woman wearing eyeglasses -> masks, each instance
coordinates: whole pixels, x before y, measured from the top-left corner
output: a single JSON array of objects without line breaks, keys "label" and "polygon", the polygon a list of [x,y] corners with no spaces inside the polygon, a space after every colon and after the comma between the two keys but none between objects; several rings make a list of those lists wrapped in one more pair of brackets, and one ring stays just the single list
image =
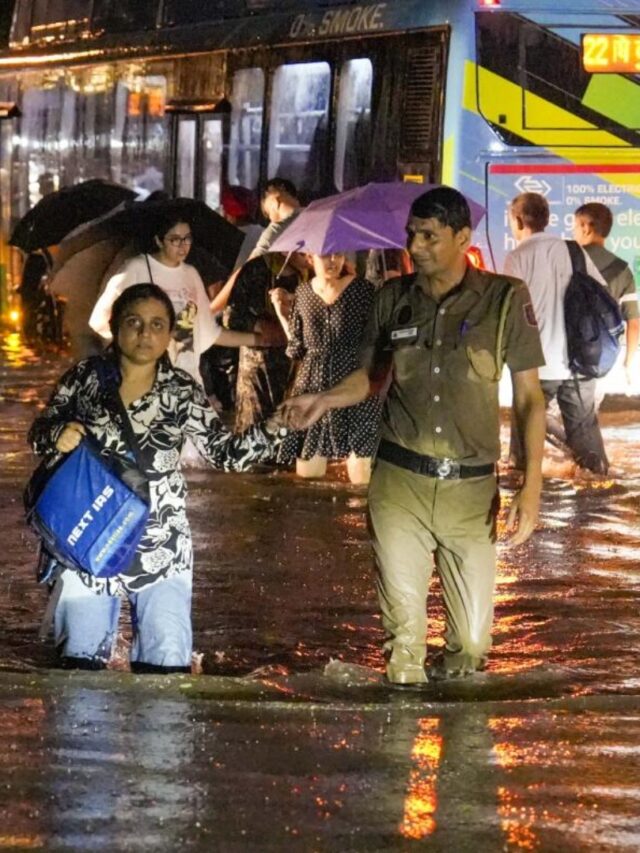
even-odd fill
[{"label": "woman wearing eyeglasses", "polygon": [[176,314],[179,333],[169,347],[170,358],[202,385],[203,381],[199,369],[200,355],[218,339],[221,329],[216,324],[209,308],[209,302],[202,279],[196,269],[185,261],[193,241],[190,224],[173,216],[161,221],[153,239],[153,252],[135,256],[126,262],[121,270],[109,280],[88,321],[91,328],[107,340],[111,339],[109,328],[109,318],[113,302],[127,288],[135,284],[153,283],[159,286],[171,300]]}]

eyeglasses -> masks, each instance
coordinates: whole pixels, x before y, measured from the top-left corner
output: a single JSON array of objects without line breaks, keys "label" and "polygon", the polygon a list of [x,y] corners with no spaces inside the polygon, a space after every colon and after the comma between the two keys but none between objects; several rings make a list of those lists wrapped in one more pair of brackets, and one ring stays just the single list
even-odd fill
[{"label": "eyeglasses", "polygon": [[182,245],[191,245],[193,242],[193,234],[188,234],[182,237],[177,235],[173,235],[165,238],[166,242],[175,247],[178,247]]}]

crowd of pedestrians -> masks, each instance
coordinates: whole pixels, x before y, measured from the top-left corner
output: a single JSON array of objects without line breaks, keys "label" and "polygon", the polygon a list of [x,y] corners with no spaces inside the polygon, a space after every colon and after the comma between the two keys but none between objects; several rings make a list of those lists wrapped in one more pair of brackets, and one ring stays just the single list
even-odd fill
[{"label": "crowd of pedestrians", "polygon": [[[546,233],[550,209],[541,194],[523,193],[509,204],[509,220],[517,245],[498,274],[475,268],[467,259],[472,233],[469,207],[463,195],[448,186],[431,189],[413,201],[407,223],[407,251],[391,253],[369,259],[369,269],[379,267],[375,284],[355,270],[365,267],[343,251],[324,254],[270,252],[271,244],[300,215],[300,200],[291,182],[278,178],[268,182],[259,201],[268,226],[258,233],[250,195],[240,187],[227,190],[221,199],[228,219],[243,227],[245,237],[235,269],[209,291],[189,259],[193,241],[191,222],[174,216],[161,222],[147,251],[131,258],[107,281],[88,322],[107,345],[103,358],[115,364],[120,393],[139,441],[150,450],[153,524],[132,570],[110,584],[95,583],[65,568],[55,619],[55,640],[66,665],[104,666],[108,661],[117,613],[111,597],[127,594],[136,613],[133,662],[140,671],[169,671],[188,667],[191,645],[189,609],[191,556],[181,477],[171,473],[197,457],[227,470],[239,470],[259,461],[294,469],[301,478],[324,477],[329,460],[344,460],[351,483],[369,486],[368,512],[385,637],[386,676],[391,686],[416,689],[432,678],[465,676],[485,667],[491,641],[496,554],[497,466],[500,457],[498,380],[505,364],[513,378],[510,465],[522,471],[522,482],[508,515],[509,546],[522,545],[535,529],[542,484],[541,469],[545,430],[559,430],[577,465],[597,474],[607,474],[608,463],[598,422],[596,380],[575,375],[569,367],[562,301],[573,271],[566,241]],[[63,378],[30,434],[36,452],[69,452],[89,429],[113,453],[118,431],[95,398],[91,359],[82,361]],[[638,300],[630,269],[603,247],[613,221],[605,206],[592,203],[577,209],[575,233],[588,273],[616,296],[627,324],[625,369],[630,382],[638,343]],[[426,665],[426,594],[434,565],[441,579],[446,613],[443,654]],[[556,400],[563,425],[546,423],[548,408]],[[231,390],[218,394],[210,378],[217,369]],[[234,420],[233,432],[223,425],[225,404]],[[71,603],[82,600],[83,617],[74,612]],[[239,352],[226,362],[215,354]]]}]

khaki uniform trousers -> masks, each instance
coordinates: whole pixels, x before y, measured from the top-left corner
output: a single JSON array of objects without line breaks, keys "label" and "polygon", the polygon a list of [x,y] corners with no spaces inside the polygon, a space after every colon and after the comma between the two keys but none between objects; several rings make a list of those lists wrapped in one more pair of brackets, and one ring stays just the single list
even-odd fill
[{"label": "khaki uniform trousers", "polygon": [[496,563],[495,524],[499,503],[496,477],[492,475],[460,480],[447,480],[427,477],[379,460],[375,465],[369,489],[369,523],[376,564],[376,582],[385,633],[385,656],[389,681],[400,683],[421,683],[427,680],[425,671],[427,624],[426,600],[434,563],[441,582],[446,615],[445,624],[444,667],[451,670],[473,670],[481,666],[490,648]]}]

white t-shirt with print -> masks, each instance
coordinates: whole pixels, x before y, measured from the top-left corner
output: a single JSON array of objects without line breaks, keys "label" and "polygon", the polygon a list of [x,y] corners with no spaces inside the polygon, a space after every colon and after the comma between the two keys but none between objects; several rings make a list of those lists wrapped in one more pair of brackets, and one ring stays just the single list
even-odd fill
[{"label": "white t-shirt with print", "polygon": [[202,379],[198,367],[201,354],[216,341],[220,333],[220,327],[215,323],[203,283],[196,269],[189,264],[181,263],[176,267],[167,266],[148,255],[139,255],[127,261],[121,270],[108,281],[92,312],[89,323],[92,329],[106,339],[110,339],[109,320],[113,303],[123,291],[134,284],[147,283],[150,279],[164,291],[170,299],[175,309],[177,320],[169,352],[173,364],[185,370],[202,384]]}]

